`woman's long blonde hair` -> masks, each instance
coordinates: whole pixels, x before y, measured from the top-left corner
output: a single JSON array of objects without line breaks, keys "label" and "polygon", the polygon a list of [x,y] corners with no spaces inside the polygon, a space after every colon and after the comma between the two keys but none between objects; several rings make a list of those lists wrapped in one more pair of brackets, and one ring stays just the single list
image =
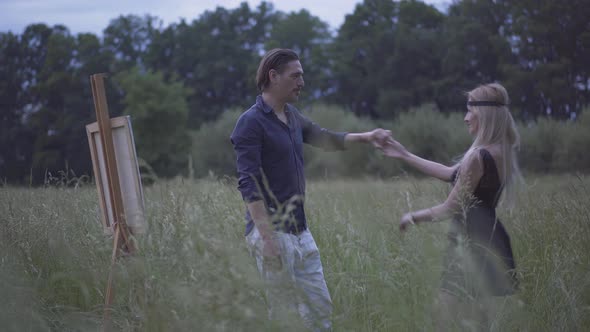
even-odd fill
[{"label": "woman's long blonde hair", "polygon": [[522,179],[521,173],[518,165],[516,153],[520,146],[520,137],[514,120],[508,108],[509,102],[509,97],[505,88],[501,85],[497,83],[491,83],[478,86],[474,89],[466,93],[469,101],[482,101],[495,103],[498,105],[472,106],[466,106],[478,117],[478,130],[475,138],[470,148],[465,154],[463,158],[468,156],[479,148],[490,145],[495,144],[499,145],[501,150],[501,160],[503,172],[499,174],[502,186],[504,190],[503,201],[511,206],[514,201],[515,196],[516,184],[520,183]]}]

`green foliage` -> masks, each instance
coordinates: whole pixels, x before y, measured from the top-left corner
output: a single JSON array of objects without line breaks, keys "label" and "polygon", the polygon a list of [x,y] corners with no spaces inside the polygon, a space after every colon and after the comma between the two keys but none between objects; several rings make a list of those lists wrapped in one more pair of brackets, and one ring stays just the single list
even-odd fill
[{"label": "green foliage", "polygon": [[[515,105],[534,116],[548,112],[555,118],[570,118],[573,112],[578,112],[589,102],[588,83],[590,76],[590,63],[587,59],[590,53],[583,43],[590,41],[590,27],[587,23],[587,18],[590,13],[590,8],[586,0],[577,0],[561,2],[546,0],[538,1],[520,0],[508,2],[513,24],[505,25],[508,33],[514,36],[512,46],[517,51],[513,53],[517,60],[516,64],[507,66],[506,81],[513,88],[512,97]],[[512,84],[512,77],[517,78]]]},{"label": "green foliage", "polygon": [[[303,114],[322,126],[334,131],[357,132],[367,131],[379,127],[392,130],[393,136],[410,151],[418,156],[448,165],[454,164],[471,145],[472,139],[463,122],[463,113],[441,113],[432,105],[425,105],[401,114],[393,121],[377,122],[368,118],[360,118],[337,107],[324,105],[315,105],[305,110]],[[567,122],[545,119],[518,126],[521,137],[521,146],[518,156],[521,167],[526,171],[547,173],[556,172],[590,172],[590,154],[586,153],[586,149],[590,144],[590,124],[587,117],[584,113],[576,122]],[[413,169],[396,160],[383,157],[381,153],[368,146],[359,144],[349,146],[346,151],[328,152],[306,145],[304,149],[306,176],[311,178],[356,177],[368,176],[377,177],[387,177],[396,176],[406,172],[415,173]],[[194,175],[198,177],[204,176],[212,172],[218,175],[235,175],[235,156],[228,138],[240,113],[232,110],[224,114],[220,120],[200,129],[193,134],[192,153]]]},{"label": "green foliage", "polygon": [[[580,117],[577,122],[571,122],[567,123],[567,129],[562,135],[563,144],[562,148],[557,151],[555,165],[557,169],[564,171],[575,172],[573,171],[585,172],[590,169],[590,153],[588,153],[588,148],[590,145],[590,115],[587,109]],[[555,136],[555,132],[551,135]]]},{"label": "green foliage", "polygon": [[558,150],[562,144],[562,138],[561,134],[565,133],[565,124],[547,119],[542,119],[526,128],[522,128],[521,133],[521,153],[522,157],[520,161],[522,166],[526,169],[530,169],[539,172],[546,172],[553,170],[555,158]]},{"label": "green foliage", "polygon": [[27,169],[31,164],[31,156],[32,144],[31,133],[22,120],[26,99],[21,87],[27,79],[22,70],[24,59],[25,50],[18,35],[3,32],[0,36],[0,58],[3,64],[0,68],[0,88],[0,167],[0,176],[4,182],[7,179],[20,181],[24,175],[23,169]]},{"label": "green foliage", "polygon": [[[453,163],[455,158],[467,150],[471,141],[467,132],[463,127],[461,118],[457,113],[450,116],[442,114],[427,106],[422,107],[401,115],[392,122],[384,122],[378,123],[367,118],[359,118],[350,113],[333,107],[319,106],[312,109],[308,116],[322,126],[336,131],[357,132],[369,131],[377,127],[381,127],[392,130],[394,137],[413,152],[425,158],[448,164]],[[345,152],[325,152],[319,149],[309,147],[305,147],[306,173],[308,177],[349,177],[370,176],[387,177],[397,175],[407,171],[413,171],[397,161],[383,157],[381,153],[371,147],[359,144],[349,146]]]},{"label": "green foliage", "polygon": [[[167,25],[155,16],[124,15],[111,20],[101,36],[85,33],[74,35],[63,25],[30,24],[21,34],[0,31],[0,179],[12,183],[42,184],[46,172],[55,173],[67,166],[78,174],[92,174],[84,127],[95,120],[88,76],[105,71],[115,76],[137,67],[140,72],[160,73],[164,82],[178,82],[191,89],[180,99],[187,100],[187,127],[196,130],[219,118],[225,111],[250,105],[257,93],[254,78],[261,55],[272,47],[289,47],[299,52],[305,73],[306,87],[301,102],[302,107],[320,103],[329,103],[377,121],[394,121],[402,114],[422,105],[435,104],[438,110],[447,113],[464,108],[464,92],[482,83],[499,81],[508,89],[516,117],[528,123],[544,117],[565,120],[577,118],[590,103],[588,84],[590,76],[590,26],[587,22],[590,12],[587,0],[556,1],[548,0],[483,1],[463,0],[452,2],[444,13],[420,1],[363,0],[334,32],[322,20],[306,10],[283,12],[275,10],[272,4],[264,1],[254,8],[244,2],[234,8],[218,7],[191,18]],[[106,82],[110,116],[119,116],[123,111],[123,90]],[[172,162],[158,161],[161,174],[177,175],[187,168],[184,154]],[[368,168],[389,175],[372,157],[365,166],[352,166],[335,174],[352,174]],[[568,170],[567,161],[531,168],[551,170]],[[586,160],[576,151],[575,164],[583,168]],[[577,138],[562,138],[574,146]],[[185,146],[184,136],[174,145]],[[186,154],[188,147],[177,149]]]},{"label": "green foliage", "polygon": [[[451,5],[443,27],[444,37],[441,42],[442,46],[441,63],[441,79],[435,82],[435,95],[434,100],[439,108],[443,111],[452,111],[463,106],[465,102],[464,91],[469,91],[479,84],[502,80],[501,72],[503,64],[514,63],[510,47],[510,42],[504,31],[509,9],[503,2],[469,1],[460,1]],[[517,88],[508,87],[508,91],[513,94]]]},{"label": "green foliage", "polygon": [[[232,181],[187,181],[178,179],[157,183],[145,190],[148,233],[137,237],[140,249],[133,257],[120,258],[114,269],[113,329],[123,331],[216,331],[303,331],[297,313],[288,316],[282,324],[268,321],[264,292],[266,286],[261,280],[243,237],[243,202]],[[441,202],[449,188],[446,184],[429,180],[399,179],[388,181],[359,180],[310,182],[306,199],[307,214],[310,226],[321,253],[325,276],[334,303],[333,328],[338,331],[434,331],[432,307],[439,285],[442,258],[447,242],[447,223],[418,225],[402,236],[397,229],[399,218],[410,208],[425,208]],[[54,187],[35,189],[4,187],[0,191],[0,297],[0,322],[5,330],[37,330],[90,331],[102,329],[102,310],[111,257],[112,238],[103,234],[100,226],[95,185],[76,188]],[[590,322],[586,309],[590,296],[587,268],[590,264],[589,219],[590,211],[589,178],[566,176],[527,177],[528,186],[521,192],[514,212],[498,211],[510,234],[520,280],[520,291],[514,296],[496,301],[491,331],[582,331]],[[474,318],[467,314],[462,318],[467,323]]]},{"label": "green foliage", "polygon": [[148,15],[141,17],[133,15],[120,16],[111,20],[104,31],[104,38],[103,42],[105,51],[111,54],[117,61],[113,63],[114,67],[111,71],[118,72],[128,70],[135,66],[142,66],[148,49],[161,22],[158,18]]},{"label": "green foliage", "polygon": [[[376,152],[370,149],[365,149],[361,146],[353,146],[348,148],[346,152],[326,152],[318,148],[309,146],[305,146],[304,151],[304,158],[306,165],[306,175],[309,177],[319,177],[350,176],[363,174],[370,170],[371,164],[371,160],[377,156]],[[362,119],[349,112],[345,112],[337,108],[323,105],[310,108],[309,112],[303,112],[303,114],[321,126],[337,132],[347,131],[348,132],[361,132],[372,130],[373,124],[370,119]]]},{"label": "green foliage", "polygon": [[183,21],[175,27],[174,32],[165,36],[172,45],[170,50],[168,64],[165,69],[167,73],[174,73],[193,89],[188,99],[189,109],[189,127],[198,129],[204,122],[216,119],[227,109],[231,107],[242,106],[244,102],[250,102],[256,96],[255,74],[260,58],[259,54],[264,47],[264,43],[275,16],[272,6],[264,1],[256,10],[252,10],[245,2],[235,9],[217,8],[213,11],[207,11],[189,25]]},{"label": "green foliage", "polygon": [[[72,36],[64,26],[49,27],[43,24],[36,24],[28,27],[21,36],[5,39],[2,59],[0,67],[7,69],[13,68],[5,73],[9,86],[0,90],[11,95],[9,99],[1,97],[1,114],[7,120],[1,122],[8,127],[0,132],[0,143],[2,154],[0,158],[0,175],[5,181],[17,183],[42,184],[46,173],[55,173],[66,168],[75,169],[78,174],[90,173],[91,166],[85,129],[85,125],[95,121],[92,100],[88,78],[90,74],[107,71],[111,58],[106,54],[101,53],[101,44],[96,36],[89,34],[80,34],[76,37]],[[111,115],[117,115],[117,99],[109,88],[107,93],[111,107]]]},{"label": "green foliage", "polygon": [[433,105],[425,105],[408,112],[400,115],[394,122],[392,128],[395,138],[399,140],[411,152],[428,159],[437,161],[448,165],[453,164],[456,159],[466,152],[472,141],[463,122],[463,114],[456,113],[446,114],[437,111]]},{"label": "green foliage", "polygon": [[366,1],[357,5],[353,14],[348,16],[339,31],[333,47],[334,58],[339,59],[334,65],[334,74],[339,84],[338,94],[334,98],[339,102],[348,106],[358,115],[392,119],[400,111],[416,106],[433,97],[432,83],[439,77],[440,50],[439,43],[443,15],[433,7],[417,1],[406,1],[396,2],[384,0]]},{"label": "green foliage", "polygon": [[298,54],[305,72],[305,93],[303,97],[306,102],[313,101],[320,97],[327,95],[330,88],[330,61],[328,51],[329,46],[332,40],[328,24],[322,21],[317,17],[312,15],[309,11],[303,9],[298,12],[294,12],[286,14],[282,13],[278,13],[268,39],[265,43],[265,48],[268,50],[275,48],[289,48],[294,50]]},{"label": "green foliage", "polygon": [[542,119],[520,130],[522,137],[521,158],[520,158],[522,166],[527,170],[538,172],[586,172],[590,170],[590,157],[587,151],[587,147],[590,146],[590,122],[585,112],[577,122],[559,122],[554,120]]},{"label": "green foliage", "polygon": [[161,73],[146,72],[142,74],[139,69],[135,68],[129,71],[118,74],[115,78],[125,93],[124,102],[126,106],[124,112],[131,116],[138,157],[144,160],[155,170],[158,175],[169,176],[175,175],[181,167],[187,164],[191,141],[188,133],[187,124],[188,110],[186,99],[188,92],[181,82],[166,82]]},{"label": "green foliage", "polygon": [[[430,104],[402,114],[392,122],[376,122],[366,118],[358,118],[352,114],[330,106],[318,105],[303,113],[322,126],[335,131],[361,132],[380,127],[392,130],[394,137],[414,153],[422,157],[449,165],[454,164],[469,147],[472,141],[463,123],[463,115],[458,113],[444,114],[439,112]],[[525,170],[535,172],[587,172],[590,168],[590,160],[584,148],[590,144],[587,117],[582,117],[578,122],[564,123],[553,120],[543,119],[528,126],[519,126],[522,140],[519,158],[521,165]],[[326,152],[313,147],[305,146],[306,176],[311,177],[343,177],[374,176],[387,177],[415,171],[399,162],[383,157],[379,152],[361,145],[352,146],[343,152]],[[235,163],[233,151],[227,138],[233,129],[238,112],[230,112],[219,121],[198,131],[193,138],[193,154],[195,176],[204,176],[211,171],[220,175],[235,175]]]},{"label": "green foliage", "polygon": [[334,76],[338,83],[338,94],[333,97],[338,102],[348,106],[358,115],[375,116],[375,105],[378,99],[379,89],[377,78],[384,74],[382,67],[391,52],[392,35],[392,27],[396,13],[397,3],[390,1],[365,2],[356,6],[354,13],[348,16],[339,30],[332,47],[332,56],[341,60],[334,62]]},{"label": "green foliage", "polygon": [[234,128],[241,111],[233,110],[225,112],[218,120],[206,126],[202,126],[198,131],[193,132],[192,137],[192,148],[191,152],[192,162],[192,174],[197,177],[204,177],[211,173],[222,175],[234,175],[236,172],[236,165],[235,156],[230,139],[230,135]]}]

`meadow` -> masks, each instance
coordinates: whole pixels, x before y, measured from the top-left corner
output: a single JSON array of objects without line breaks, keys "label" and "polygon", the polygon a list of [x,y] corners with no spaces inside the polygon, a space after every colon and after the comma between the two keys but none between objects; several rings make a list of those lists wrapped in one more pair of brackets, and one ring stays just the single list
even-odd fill
[{"label": "meadow", "polygon": [[[137,238],[140,249],[136,255],[120,259],[115,268],[115,300],[112,310],[114,330],[126,331],[302,331],[296,315],[279,322],[268,321],[262,283],[244,240],[243,203],[236,189],[235,178],[212,177],[200,180],[177,179],[157,182],[144,188],[149,229],[147,234]],[[445,198],[450,185],[430,180],[402,176],[383,179],[317,180],[309,181],[306,206],[310,227],[319,247],[335,309],[333,319],[335,331],[433,331],[432,304],[438,289],[442,256],[447,245],[446,232],[449,222],[417,226],[402,235],[398,229],[398,222],[404,211],[431,206]],[[103,234],[99,221],[96,187],[90,183],[70,187],[59,183],[40,188],[0,187],[0,326],[3,331],[101,331],[104,292],[109,269],[112,240]],[[511,236],[521,284],[518,295],[496,301],[496,309],[492,319],[491,331],[580,331],[589,329],[590,321],[590,179],[580,175],[529,175],[513,210],[500,209],[499,214]]]}]

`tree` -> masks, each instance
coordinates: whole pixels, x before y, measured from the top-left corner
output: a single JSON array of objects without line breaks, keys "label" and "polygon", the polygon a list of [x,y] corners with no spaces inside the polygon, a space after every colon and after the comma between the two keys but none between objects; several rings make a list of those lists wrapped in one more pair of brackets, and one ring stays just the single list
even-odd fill
[{"label": "tree", "polygon": [[320,98],[328,94],[330,90],[330,81],[331,75],[328,48],[332,40],[328,25],[317,17],[312,15],[306,10],[301,10],[298,12],[292,12],[287,14],[280,12],[277,13],[268,39],[265,44],[266,50],[277,48],[289,48],[298,53],[305,73],[305,89],[306,93],[303,99],[310,101]]},{"label": "tree", "polygon": [[441,61],[441,79],[436,82],[434,99],[439,109],[443,111],[465,110],[465,99],[463,92],[468,91],[479,84],[503,80],[502,67],[515,61],[511,51],[507,33],[510,20],[508,3],[504,1],[497,1],[493,2],[468,0],[456,2],[450,6],[448,16],[442,29],[443,41],[441,47],[442,52]]},{"label": "tree", "polygon": [[417,1],[406,1],[394,2],[386,0],[366,0],[357,5],[353,14],[347,16],[335,41],[332,56],[335,60],[334,73],[337,84],[337,101],[351,108],[356,114],[377,117],[391,118],[399,111],[429,101],[433,96],[431,82],[438,78],[439,73],[438,46],[439,32],[444,16],[433,7]]},{"label": "tree", "polygon": [[161,72],[142,72],[137,67],[128,71],[117,74],[115,79],[125,93],[124,101],[125,107],[124,113],[131,116],[138,157],[144,159],[160,176],[172,176],[178,174],[187,165],[190,148],[190,139],[187,128],[188,108],[186,100],[189,92],[180,82],[166,82]]},{"label": "tree", "polygon": [[69,168],[79,175],[90,172],[91,168],[87,142],[82,138],[86,138],[85,125],[93,121],[92,100],[89,94],[88,80],[77,79],[78,70],[85,66],[78,54],[76,38],[70,34],[68,29],[62,26],[54,26],[47,41],[44,60],[37,74],[37,82],[30,89],[38,99],[37,108],[30,114],[28,125],[35,133],[35,139],[32,166],[36,182],[41,181],[47,172],[55,173]]},{"label": "tree", "polygon": [[0,34],[0,74],[3,78],[0,83],[0,181],[22,182],[30,170],[32,150],[32,134],[25,124],[25,113],[24,108],[26,104],[25,91],[27,84],[23,61],[25,51],[20,37],[9,32]]},{"label": "tree", "polygon": [[510,38],[517,63],[506,66],[505,71],[508,86],[512,93],[512,102],[529,116],[548,115],[559,118],[575,117],[590,101],[590,47],[590,24],[588,20],[590,8],[586,0],[578,0],[559,2],[545,0],[541,1],[520,0],[511,2],[511,15]]},{"label": "tree", "polygon": [[418,1],[401,1],[398,8],[397,25],[393,33],[393,52],[386,61],[380,83],[379,97],[376,107],[378,116],[384,118],[393,118],[397,112],[431,102],[434,97],[434,82],[440,78],[441,30],[445,17],[435,8]]},{"label": "tree", "polygon": [[90,74],[107,71],[111,60],[102,50],[100,40],[92,34],[71,35],[66,27],[60,25],[49,27],[43,24],[35,24],[27,27],[20,38],[8,34],[1,44],[5,46],[2,51],[6,56],[1,63],[0,70],[5,70],[7,79],[0,84],[6,84],[1,93],[7,93],[0,98],[6,103],[6,112],[2,113],[6,120],[1,123],[6,126],[0,135],[3,154],[2,159],[7,160],[5,167],[0,165],[2,174],[8,174],[13,181],[22,182],[29,179],[35,184],[42,183],[47,172],[55,173],[69,168],[78,175],[89,174],[91,169],[88,147],[86,140],[85,125],[94,121],[93,103],[88,78]]},{"label": "tree", "polygon": [[129,69],[135,66],[143,67],[146,54],[156,32],[161,26],[161,22],[158,18],[148,15],[141,17],[135,15],[119,16],[119,17],[110,21],[109,25],[104,29],[104,46],[107,51],[112,53],[116,61],[111,69],[112,72],[118,72]]},{"label": "tree", "polygon": [[212,11],[207,11],[189,25],[182,21],[177,27],[176,46],[172,58],[173,71],[193,90],[188,100],[189,106],[189,125],[193,128],[198,128],[203,122],[215,119],[225,110],[233,106],[248,107],[256,94],[254,79],[260,54],[262,52],[266,33],[272,21],[272,6],[263,1],[255,11],[251,10],[247,3],[242,3],[237,9],[229,10],[219,7]]},{"label": "tree", "polygon": [[375,106],[377,105],[379,84],[376,76],[382,72],[381,64],[385,63],[386,59],[393,51],[393,33],[397,11],[397,5],[394,1],[380,0],[366,0],[356,6],[353,14],[347,15],[343,24],[339,30],[333,46],[331,54],[334,59],[334,78],[337,83],[336,88],[335,101],[352,109],[357,115],[376,116]]}]

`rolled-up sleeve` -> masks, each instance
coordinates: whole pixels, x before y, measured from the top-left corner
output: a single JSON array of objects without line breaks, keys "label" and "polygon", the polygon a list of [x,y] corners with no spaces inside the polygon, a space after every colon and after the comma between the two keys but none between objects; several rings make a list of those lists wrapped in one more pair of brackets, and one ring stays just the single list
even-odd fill
[{"label": "rolled-up sleeve", "polygon": [[345,132],[335,132],[321,127],[309,119],[300,114],[299,115],[300,120],[302,123],[302,127],[303,141],[308,144],[322,148],[327,151],[332,151],[345,150],[345,136],[349,133]]},{"label": "rolled-up sleeve", "polygon": [[235,128],[230,137],[232,143],[236,154],[237,163],[238,181],[238,188],[245,202],[252,202],[263,199],[263,195],[260,192],[257,184],[261,182],[261,156],[262,142],[263,138],[262,133],[255,120],[250,119],[243,115],[238,121]]}]

